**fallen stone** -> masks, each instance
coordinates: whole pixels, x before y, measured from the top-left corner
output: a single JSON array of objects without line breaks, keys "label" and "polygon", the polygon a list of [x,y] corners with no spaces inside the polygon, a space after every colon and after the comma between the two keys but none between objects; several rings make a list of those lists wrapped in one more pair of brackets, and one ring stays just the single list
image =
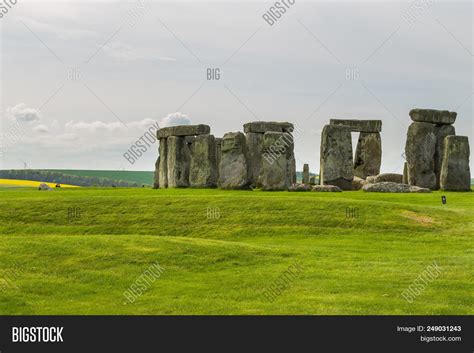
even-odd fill
[{"label": "fallen stone", "polygon": [[412,120],[416,122],[422,122],[434,124],[453,124],[455,121],[457,116],[457,112],[450,112],[446,110],[421,109],[420,109],[412,109],[409,113]]},{"label": "fallen stone", "polygon": [[197,187],[201,188],[210,187],[217,187],[217,175],[216,152],[215,139],[213,135],[198,135],[194,140],[190,149],[190,168],[189,183],[191,187]]},{"label": "fallen stone", "polygon": [[365,179],[367,182],[368,183],[375,183],[375,178],[376,176],[371,175],[373,176],[369,176]]},{"label": "fallen stone", "polygon": [[374,183],[387,182],[402,183],[403,179],[403,175],[394,173],[384,173],[377,175],[374,179]]},{"label": "fallen stone", "polygon": [[197,125],[183,125],[167,127],[157,130],[157,139],[167,138],[171,136],[192,136],[197,135],[210,134],[210,126],[202,124]]},{"label": "fallen stone", "polygon": [[368,183],[367,181],[361,178],[355,176],[352,182],[352,190],[359,190],[365,185]]},{"label": "fallen stone", "polygon": [[292,184],[288,189],[288,191],[293,192],[305,192],[313,190],[311,189],[313,188],[309,185],[301,184]]},{"label": "fallen stone", "polygon": [[447,136],[444,140],[444,152],[440,178],[440,186],[442,190],[449,191],[471,191],[471,177],[469,164],[470,150],[468,137],[464,136]]},{"label": "fallen stone", "polygon": [[222,139],[221,146],[221,160],[219,166],[219,184],[222,189],[249,189],[251,184],[248,171],[246,138],[244,134],[240,132],[231,132],[225,134]]},{"label": "fallen stone", "polygon": [[419,186],[424,188],[435,189],[436,187],[436,176],[434,170],[434,157],[436,142],[435,129],[435,125],[433,124],[422,122],[413,122],[408,129],[405,150],[405,155],[408,166],[408,184]]},{"label": "fallen stone", "polygon": [[322,132],[320,154],[320,185],[335,185],[344,190],[351,190],[353,177],[352,148],[351,132],[349,128],[343,125],[325,125]]},{"label": "fallen stone", "polygon": [[255,122],[250,122],[243,125],[245,133],[260,133],[262,134],[266,132],[293,132],[294,126],[292,123],[286,122],[277,122],[257,121],[253,121]]},{"label": "fallen stone", "polygon": [[378,183],[370,183],[363,186],[362,190],[368,192],[375,192],[396,193],[422,192],[431,192],[431,190],[427,188],[423,188],[406,184],[391,182],[382,182]]},{"label": "fallen stone", "polygon": [[380,133],[374,133],[360,132],[354,159],[354,175],[364,179],[370,175],[376,175],[380,173],[382,151]]},{"label": "fallen stone", "polygon": [[171,136],[167,138],[167,173],[168,187],[174,188],[189,187],[189,175],[190,153],[189,148],[185,141],[185,138],[181,136]]},{"label": "fallen stone", "polygon": [[443,157],[444,153],[444,141],[445,137],[451,135],[455,135],[455,127],[451,125],[437,125],[434,131],[436,138],[436,142],[434,158],[434,166],[436,178],[436,189],[440,189],[440,178],[442,162]]},{"label": "fallen stone", "polygon": [[368,120],[346,119],[330,119],[330,125],[341,125],[348,126],[352,132],[362,132],[373,133],[381,131],[382,124],[382,120]]},{"label": "fallen stone", "polygon": [[312,187],[312,191],[315,192],[342,192],[342,189],[337,186],[333,185],[316,185]]}]

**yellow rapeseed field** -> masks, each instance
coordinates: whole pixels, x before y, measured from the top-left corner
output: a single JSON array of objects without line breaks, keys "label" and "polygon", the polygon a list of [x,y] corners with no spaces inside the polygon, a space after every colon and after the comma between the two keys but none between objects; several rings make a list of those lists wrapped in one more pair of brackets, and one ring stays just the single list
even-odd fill
[{"label": "yellow rapeseed field", "polygon": [[[27,180],[7,179],[0,179],[0,187],[39,187],[39,185],[44,182]],[[80,186],[78,186],[66,184],[61,184],[60,183],[61,187],[68,188],[76,188]],[[51,187],[55,188],[56,183],[52,183],[46,182],[44,183]]]}]

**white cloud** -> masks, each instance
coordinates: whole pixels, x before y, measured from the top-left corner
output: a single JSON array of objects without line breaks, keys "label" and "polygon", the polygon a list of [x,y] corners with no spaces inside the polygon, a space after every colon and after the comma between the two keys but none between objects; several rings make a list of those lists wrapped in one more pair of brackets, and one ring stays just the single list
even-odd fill
[{"label": "white cloud", "polygon": [[40,120],[41,116],[39,110],[32,108],[28,108],[25,103],[20,103],[12,107],[8,107],[6,110],[6,114],[9,119],[20,122],[31,122]]},{"label": "white cloud", "polygon": [[34,127],[34,131],[41,133],[47,133],[49,132],[49,128],[45,125],[41,124]]},{"label": "white cloud", "polygon": [[[160,55],[160,54],[153,50],[145,50],[137,48],[134,48],[129,45],[119,42],[111,42],[101,49],[109,56],[114,59],[121,61],[153,60],[164,61],[177,61],[174,58]],[[97,48],[100,48],[99,44]]]},{"label": "white cloud", "polygon": [[180,112],[177,112],[169,114],[167,116],[161,119],[159,124],[160,128],[179,125],[190,125],[191,121],[188,117],[188,116]]},{"label": "white cloud", "polygon": [[59,24],[53,24],[50,22],[45,22],[39,21],[30,17],[20,17],[19,20],[33,30],[39,33],[43,33],[56,36],[58,39],[65,40],[76,40],[84,38],[98,38],[99,34],[93,31],[76,27],[74,23],[69,23],[68,26],[63,25]]}]

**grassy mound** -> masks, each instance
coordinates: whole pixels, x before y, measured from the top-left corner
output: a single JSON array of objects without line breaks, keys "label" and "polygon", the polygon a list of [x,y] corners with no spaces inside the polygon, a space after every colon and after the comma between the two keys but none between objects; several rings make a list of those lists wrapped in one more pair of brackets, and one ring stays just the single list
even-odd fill
[{"label": "grassy mound", "polygon": [[[56,190],[47,193],[34,190],[0,190],[0,267],[0,279],[0,314],[469,314],[473,314],[472,297],[474,214],[472,193],[387,194],[357,192],[325,193],[252,192],[211,190],[91,189],[78,188]],[[127,303],[123,294],[156,261],[165,271],[132,303]],[[428,283],[411,303],[400,295],[434,261],[441,267],[441,275]],[[295,262],[303,269],[273,301],[268,301],[264,294]],[[447,204],[441,204],[441,195],[447,195]]]}]

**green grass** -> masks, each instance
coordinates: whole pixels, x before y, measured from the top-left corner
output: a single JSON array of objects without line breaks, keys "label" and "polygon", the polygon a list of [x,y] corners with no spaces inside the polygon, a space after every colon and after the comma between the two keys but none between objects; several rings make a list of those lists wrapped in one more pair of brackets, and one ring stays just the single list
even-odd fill
[{"label": "green grass", "polygon": [[[17,267],[17,277],[0,294],[0,314],[363,314],[473,314],[473,246],[474,224],[473,193],[387,194],[356,192],[330,193],[304,193],[175,189],[170,190],[132,189],[81,189],[47,191],[0,189],[0,268],[9,274]],[[123,292],[156,260],[166,270],[133,304],[124,304]],[[289,266],[298,261],[305,269],[288,288],[271,304],[262,294]],[[434,260],[442,269],[440,276],[428,285],[411,304],[400,295]],[[207,219],[208,207],[220,208],[220,219]],[[68,208],[80,207],[81,218],[68,219]],[[346,207],[358,207],[359,218],[346,218]],[[447,204],[442,206],[441,195],[447,195]]]},{"label": "green grass", "polygon": [[131,171],[109,170],[83,170],[61,169],[45,169],[45,171],[49,171],[58,172],[71,175],[106,178],[116,180],[121,180],[143,184],[149,185],[153,185],[154,175],[154,171]]}]

